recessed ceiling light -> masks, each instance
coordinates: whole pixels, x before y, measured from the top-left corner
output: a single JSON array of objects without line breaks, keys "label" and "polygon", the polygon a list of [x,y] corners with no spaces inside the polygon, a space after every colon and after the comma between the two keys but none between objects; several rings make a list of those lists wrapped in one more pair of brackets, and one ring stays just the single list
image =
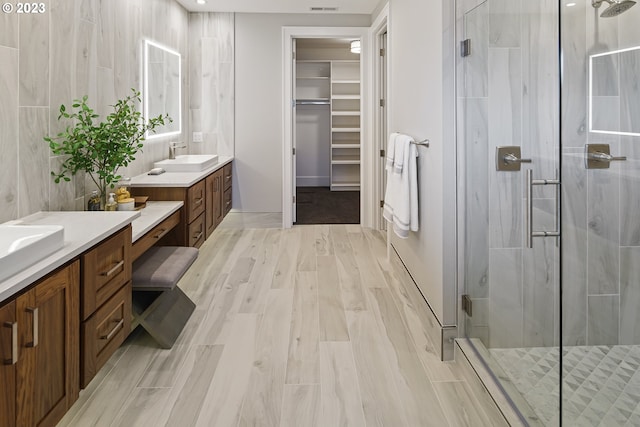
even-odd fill
[{"label": "recessed ceiling light", "polygon": [[355,40],[350,43],[350,49],[352,53],[360,54],[361,52],[361,44],[360,40]]},{"label": "recessed ceiling light", "polygon": [[206,0],[196,0],[196,3],[202,5],[206,4]]},{"label": "recessed ceiling light", "polygon": [[567,3],[566,6],[568,7],[572,7],[576,6],[576,3],[574,2],[569,2],[571,3]]}]

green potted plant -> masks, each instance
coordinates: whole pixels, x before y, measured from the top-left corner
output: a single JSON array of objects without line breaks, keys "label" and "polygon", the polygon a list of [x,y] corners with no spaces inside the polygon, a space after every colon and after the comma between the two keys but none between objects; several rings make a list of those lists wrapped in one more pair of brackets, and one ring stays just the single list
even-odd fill
[{"label": "green potted plant", "polygon": [[140,104],[140,92],[132,88],[132,94],[116,102],[111,113],[101,122],[96,121],[99,116],[87,104],[87,96],[73,102],[70,113],[64,105],[60,105],[60,114],[57,120],[66,119],[74,120],[74,124],[69,126],[55,137],[46,136],[45,138],[54,154],[67,156],[58,172],[51,172],[55,182],[70,181],[72,176],[81,171],[86,171],[97,186],[104,208],[107,188],[113,188],[122,177],[116,173],[120,167],[126,166],[135,159],[135,154],[142,149],[145,134],[168,121],[173,121],[168,115],[151,118],[146,124],[141,114],[136,108],[136,102]]}]

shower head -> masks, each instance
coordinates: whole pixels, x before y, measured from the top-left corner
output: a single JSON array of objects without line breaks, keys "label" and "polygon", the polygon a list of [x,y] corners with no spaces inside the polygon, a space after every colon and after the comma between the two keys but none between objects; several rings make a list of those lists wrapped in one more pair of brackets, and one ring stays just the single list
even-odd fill
[{"label": "shower head", "polygon": [[618,16],[634,6],[636,2],[632,0],[620,0],[622,1],[615,0],[592,0],[592,7],[598,8],[602,5],[603,1],[606,1],[609,5],[601,14],[600,16],[605,18]]}]

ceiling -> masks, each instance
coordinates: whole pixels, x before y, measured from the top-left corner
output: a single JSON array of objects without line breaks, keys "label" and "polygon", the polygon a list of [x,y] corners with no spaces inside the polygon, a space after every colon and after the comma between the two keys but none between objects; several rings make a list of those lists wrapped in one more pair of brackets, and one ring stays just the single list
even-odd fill
[{"label": "ceiling", "polygon": [[[201,5],[197,4],[195,0],[176,0],[189,11],[194,12],[231,12],[254,13],[330,13],[353,14],[371,14],[380,0],[206,0],[207,4]],[[332,8],[337,7],[337,11],[311,11],[311,7]]]}]

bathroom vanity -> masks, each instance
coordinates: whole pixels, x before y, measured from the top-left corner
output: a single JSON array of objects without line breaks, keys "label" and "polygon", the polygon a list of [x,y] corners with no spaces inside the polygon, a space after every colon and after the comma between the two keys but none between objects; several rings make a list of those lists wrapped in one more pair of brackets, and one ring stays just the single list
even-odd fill
[{"label": "bathroom vanity", "polygon": [[200,247],[205,239],[209,237],[231,208],[232,202],[232,157],[220,157],[217,164],[207,169],[197,172],[169,172],[159,175],[149,175],[145,174],[134,177],[131,181],[131,194],[137,196],[148,196],[151,201],[169,200],[176,201],[181,201],[185,204],[181,210],[180,221],[177,227],[162,237],[161,245]]}]

